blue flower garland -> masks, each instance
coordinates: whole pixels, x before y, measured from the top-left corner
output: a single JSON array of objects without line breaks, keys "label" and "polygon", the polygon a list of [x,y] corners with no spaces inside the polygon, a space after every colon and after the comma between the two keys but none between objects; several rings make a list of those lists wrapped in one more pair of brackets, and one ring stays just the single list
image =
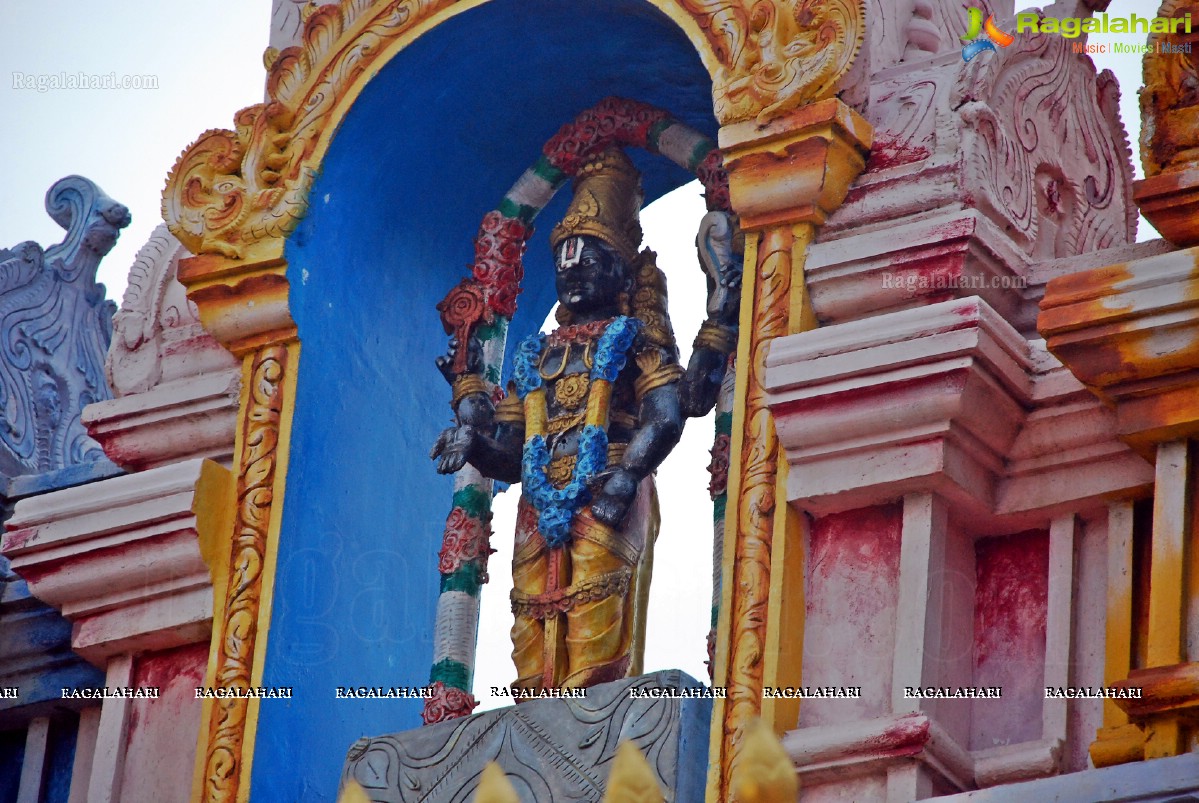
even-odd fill
[{"label": "blue flower garland", "polygon": [[[553,488],[546,471],[550,461],[550,454],[544,434],[533,434],[526,439],[522,456],[522,477],[523,491],[539,512],[539,530],[549,546],[555,548],[566,545],[570,539],[570,526],[577,511],[591,500],[589,483],[607,467],[608,437],[605,429],[595,424],[585,424],[578,441],[576,465],[570,482],[561,489]],[[627,355],[641,327],[640,320],[620,315],[608,325],[599,339],[590,374],[591,381],[603,380],[613,383],[627,363]],[[533,334],[522,340],[517,349],[513,377],[518,396],[523,400],[531,393],[544,390],[538,365],[545,343],[545,335]]]}]

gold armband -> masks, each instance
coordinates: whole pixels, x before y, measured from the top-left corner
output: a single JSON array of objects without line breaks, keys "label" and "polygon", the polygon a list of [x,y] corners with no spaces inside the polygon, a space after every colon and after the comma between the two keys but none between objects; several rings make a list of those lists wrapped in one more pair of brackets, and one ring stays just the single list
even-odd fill
[{"label": "gold armband", "polygon": [[694,349],[709,349],[725,355],[731,354],[736,350],[737,340],[737,333],[734,327],[721,324],[706,319],[701,325],[693,344]]},{"label": "gold armband", "polygon": [[636,356],[635,360],[641,372],[634,382],[634,391],[635,399],[639,403],[646,394],[659,387],[676,381],[684,374],[684,370],[675,361],[663,362],[662,353],[659,349],[649,349]]},{"label": "gold armband", "polygon": [[494,419],[498,423],[512,424],[524,422],[524,409],[523,404],[517,395],[514,386],[510,386],[507,394],[496,406]]},{"label": "gold armband", "polygon": [[490,397],[491,389],[488,383],[481,377],[475,374],[465,373],[455,379],[452,386],[452,394],[451,407],[456,411],[458,406],[462,399],[477,392]]}]

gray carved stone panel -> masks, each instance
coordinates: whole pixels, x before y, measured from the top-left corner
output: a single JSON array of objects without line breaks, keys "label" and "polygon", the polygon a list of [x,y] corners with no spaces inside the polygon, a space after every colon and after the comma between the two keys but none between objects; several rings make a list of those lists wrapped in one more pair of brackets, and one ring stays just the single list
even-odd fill
[{"label": "gray carved stone panel", "polygon": [[83,406],[112,397],[104,375],[104,363],[111,336],[115,305],[106,299],[104,286],[94,281],[101,258],[109,252],[131,217],[127,208],[106,196],[94,182],[76,175],[57,181],[46,194],[46,212],[67,231],[64,241],[45,250],[31,240],[0,251],[0,433],[0,474],[7,476],[42,473],[103,458],[102,450],[87,434],[79,420]]},{"label": "gray carved stone panel", "polygon": [[702,800],[711,699],[633,697],[631,689],[702,689],[701,684],[678,670],[670,670],[587,688],[586,699],[542,699],[401,733],[358,740],[349,751],[341,782],[353,777],[375,802],[386,803],[469,803],[473,798],[483,769],[491,760],[499,762],[524,803],[547,803],[551,801],[601,801],[618,744],[629,739],[645,754],[669,802]]}]

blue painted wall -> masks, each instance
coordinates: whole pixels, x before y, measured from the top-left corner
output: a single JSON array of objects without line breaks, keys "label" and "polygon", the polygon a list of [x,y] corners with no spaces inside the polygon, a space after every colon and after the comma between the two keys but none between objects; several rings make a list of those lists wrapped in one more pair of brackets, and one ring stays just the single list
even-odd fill
[{"label": "blue painted wall", "polygon": [[[265,683],[295,687],[294,699],[262,701],[251,794],[254,800],[333,800],[346,749],[358,738],[418,727],[420,702],[334,700],[337,685],[424,685],[431,661],[434,612],[438,589],[437,553],[450,497],[450,480],[436,475],[426,453],[450,417],[448,388],[432,363],[447,342],[433,305],[467,272],[477,225],[561,125],[603,97],[614,93],[657,104],[713,136],[709,77],[683,34],[644,1],[498,0],[461,15],[423,37],[385,66],[359,98],[337,134],[312,193],[311,211],[287,244],[291,305],[303,343]],[[526,261],[526,287],[509,343],[538,327],[554,301],[546,235],[567,201],[564,192],[542,217]],[[691,178],[660,158],[635,153],[651,200]]]}]

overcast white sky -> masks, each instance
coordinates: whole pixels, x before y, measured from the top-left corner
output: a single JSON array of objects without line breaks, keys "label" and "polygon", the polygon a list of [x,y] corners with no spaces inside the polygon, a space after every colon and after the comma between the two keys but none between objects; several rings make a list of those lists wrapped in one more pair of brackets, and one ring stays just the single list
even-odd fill
[{"label": "overcast white sky", "polygon": [[[119,302],[135,254],[159,220],[160,197],[166,174],[181,151],[206,128],[231,128],[235,111],[262,100],[264,74],[262,55],[268,40],[270,4],[264,0],[190,0],[186,3],[139,0],[103,4],[88,0],[4,0],[0,8],[0,222],[0,248],[33,239],[46,247],[60,241],[62,233],[43,211],[43,194],[56,179],[74,172],[96,181],[110,196],[130,207],[134,220],[99,270],[110,297]],[[712,430],[711,421],[691,421],[683,442],[663,468],[663,520],[651,605],[646,669],[678,667],[704,679],[704,638],[708,630],[711,527],[705,468]],[[685,357],[702,312],[702,295],[692,246],[693,228],[678,234],[663,220],[699,220],[703,210],[694,188],[683,188],[667,208],[647,211],[647,238],[671,278],[672,314]],[[495,545],[502,551],[491,560],[492,582],[486,589],[477,689],[510,682],[507,594],[512,522],[497,516]],[[39,91],[18,86],[30,76],[80,73],[155,83],[158,88]],[[1136,150],[1138,118],[1135,89],[1141,84],[1139,56],[1096,56],[1097,66],[1115,71],[1122,87],[1122,115]],[[1114,0],[1108,14],[1144,13],[1157,3]],[[1142,221],[1140,239],[1155,236]],[[481,696],[485,706],[502,704]]]}]

